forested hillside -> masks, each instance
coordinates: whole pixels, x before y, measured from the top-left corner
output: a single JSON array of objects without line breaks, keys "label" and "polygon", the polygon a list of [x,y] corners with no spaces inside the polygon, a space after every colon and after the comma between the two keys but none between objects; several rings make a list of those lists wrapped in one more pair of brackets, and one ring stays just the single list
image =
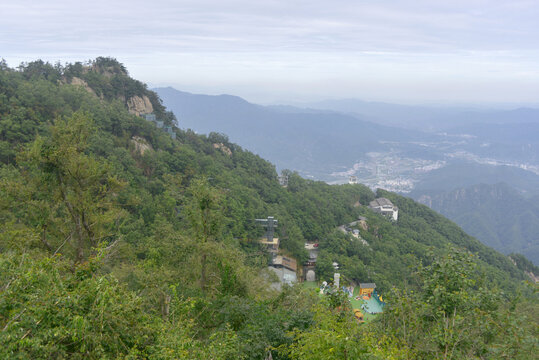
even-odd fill
[{"label": "forested hillside", "polygon": [[539,205],[536,198],[526,198],[505,183],[491,184],[480,184],[445,192],[435,192],[424,194],[418,200],[451,219],[460,225],[465,231],[479,239],[484,243],[503,253],[508,254],[513,252],[523,254],[535,264],[539,264]]},{"label": "forested hillside", "polygon": [[[274,165],[229,141],[225,134],[200,135],[179,128],[174,116],[144,84],[130,78],[125,67],[112,58],[99,58],[86,64],[52,65],[38,61],[12,69],[3,61],[0,68],[0,357],[27,359],[71,358],[100,359],[295,359],[530,358],[537,350],[537,286],[527,282],[526,267],[479,243],[441,215],[404,197],[384,192],[375,194],[363,185],[332,186],[288,172],[288,187],[280,186]],[[340,293],[323,298],[298,285],[276,293],[270,286],[271,277],[266,271],[268,255],[258,242],[264,231],[253,219],[273,216],[279,220],[278,233],[283,251],[303,263],[306,259],[305,240],[320,243],[319,281],[333,278],[332,262],[339,262],[344,282],[376,282],[389,305],[387,311],[368,324],[358,324]],[[396,223],[374,213],[365,206],[377,196],[388,197],[401,211]],[[365,245],[336,228],[366,216],[366,226],[360,230]],[[151,122],[142,117],[150,108],[157,120]],[[171,133],[156,125],[160,122],[171,127]]]}]

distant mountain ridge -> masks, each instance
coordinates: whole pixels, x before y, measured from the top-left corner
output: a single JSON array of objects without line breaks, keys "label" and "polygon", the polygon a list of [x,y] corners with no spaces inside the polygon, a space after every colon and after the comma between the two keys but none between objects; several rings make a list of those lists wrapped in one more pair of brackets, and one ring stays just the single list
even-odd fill
[{"label": "distant mountain ridge", "polygon": [[417,183],[410,196],[416,198],[424,193],[449,192],[461,188],[465,188],[482,183],[490,185],[502,182],[509,184],[513,188],[518,191],[521,196],[528,197],[539,195],[539,176],[531,172],[512,166],[493,166],[485,164],[479,164],[467,161],[457,161],[441,168],[431,171],[428,176]]},{"label": "distant mountain ridge", "polygon": [[326,100],[304,104],[304,106],[312,109],[329,110],[358,115],[377,123],[391,126],[432,131],[448,130],[454,127],[485,123],[509,124],[516,123],[539,123],[539,109],[522,107],[510,110],[494,110],[455,106],[434,106],[406,105],[378,102],[372,102],[355,99],[338,99],[334,100]]},{"label": "distant mountain ridge", "polygon": [[485,244],[503,253],[508,254],[514,252],[523,254],[535,264],[539,264],[539,195],[532,198],[525,198],[517,191],[505,183],[496,184],[480,184],[448,191],[438,192],[431,194],[426,193],[416,198],[419,201],[459,224],[466,232],[480,240]]},{"label": "distant mountain ridge", "polygon": [[403,105],[378,102],[370,102],[354,99],[344,99],[340,100],[329,100],[306,104],[309,108],[331,111],[338,111],[383,125],[425,131],[433,133],[443,133],[449,136],[459,136],[466,135],[475,139],[463,145],[463,149],[482,156],[493,157],[511,162],[518,161],[539,165],[539,113],[539,109],[533,108],[518,108],[510,110],[499,110],[477,109],[461,107],[438,107]]},{"label": "distant mountain ridge", "polygon": [[392,146],[381,143],[408,140],[424,141],[425,135],[417,131],[400,129],[377,124],[355,117],[329,111],[304,110],[291,107],[262,106],[250,103],[238,97],[227,95],[210,96],[186,93],[169,87],[154,89],[167,107],[175,113],[179,120],[180,127],[189,128],[200,133],[220,132],[226,134],[233,141],[272,161],[281,169],[286,168],[297,170],[303,170],[304,174],[319,178],[324,174],[343,169],[357,161],[366,151],[388,151]]}]

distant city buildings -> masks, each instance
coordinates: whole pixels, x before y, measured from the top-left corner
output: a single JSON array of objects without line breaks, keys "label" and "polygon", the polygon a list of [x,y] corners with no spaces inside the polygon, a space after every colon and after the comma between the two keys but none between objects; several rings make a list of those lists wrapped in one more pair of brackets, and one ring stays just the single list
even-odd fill
[{"label": "distant city buildings", "polygon": [[341,172],[335,172],[331,174],[333,177],[340,178],[339,183],[346,177],[349,184],[355,183],[355,177],[358,183],[365,185],[374,190],[379,188],[394,192],[403,193],[408,193],[412,191],[415,185],[425,173],[444,167],[447,161],[441,160],[431,160],[416,158],[403,157],[402,154],[396,151],[389,152],[371,152],[366,154],[365,158],[357,162],[348,170]]}]

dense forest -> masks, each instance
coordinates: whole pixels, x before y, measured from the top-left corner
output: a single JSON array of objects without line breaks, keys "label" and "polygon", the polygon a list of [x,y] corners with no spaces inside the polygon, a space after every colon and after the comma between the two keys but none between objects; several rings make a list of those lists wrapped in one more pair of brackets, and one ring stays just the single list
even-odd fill
[{"label": "dense forest", "polygon": [[[363,185],[333,185],[304,179],[288,170],[288,187],[281,187],[274,165],[229,141],[225,134],[200,135],[182,127],[173,114],[165,109],[157,95],[130,77],[124,66],[112,58],[98,58],[87,63],[53,64],[36,61],[11,69],[4,61],[0,63],[0,350],[1,358],[26,359],[74,358],[101,359],[453,359],[471,358],[530,359],[538,353],[538,310],[537,287],[526,274],[531,265],[516,255],[513,260],[481,244],[447,219],[413,200],[380,190],[376,194]],[[358,324],[342,292],[321,296],[300,284],[275,291],[270,285],[275,279],[267,271],[268,255],[258,242],[264,231],[255,218],[277,217],[282,251],[302,263],[309,257],[304,247],[306,241],[320,243],[316,271],[319,281],[332,281],[334,261],[339,263],[344,283],[375,282],[389,305],[374,321]],[[365,205],[381,195],[400,207],[397,223],[373,212]],[[132,110],[133,98],[147,99],[158,121],[149,121]],[[359,229],[363,243],[337,228],[365,216],[367,225]],[[172,127],[173,136],[155,124],[159,121]]]}]

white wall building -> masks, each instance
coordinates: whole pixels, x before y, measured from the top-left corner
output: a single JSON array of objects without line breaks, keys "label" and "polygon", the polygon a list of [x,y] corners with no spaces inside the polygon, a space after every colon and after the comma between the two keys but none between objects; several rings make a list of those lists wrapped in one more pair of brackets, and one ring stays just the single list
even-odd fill
[{"label": "white wall building", "polygon": [[392,220],[397,221],[398,217],[398,208],[392,204],[392,202],[386,198],[379,198],[370,202],[369,207],[374,211],[383,215],[390,217]]}]

